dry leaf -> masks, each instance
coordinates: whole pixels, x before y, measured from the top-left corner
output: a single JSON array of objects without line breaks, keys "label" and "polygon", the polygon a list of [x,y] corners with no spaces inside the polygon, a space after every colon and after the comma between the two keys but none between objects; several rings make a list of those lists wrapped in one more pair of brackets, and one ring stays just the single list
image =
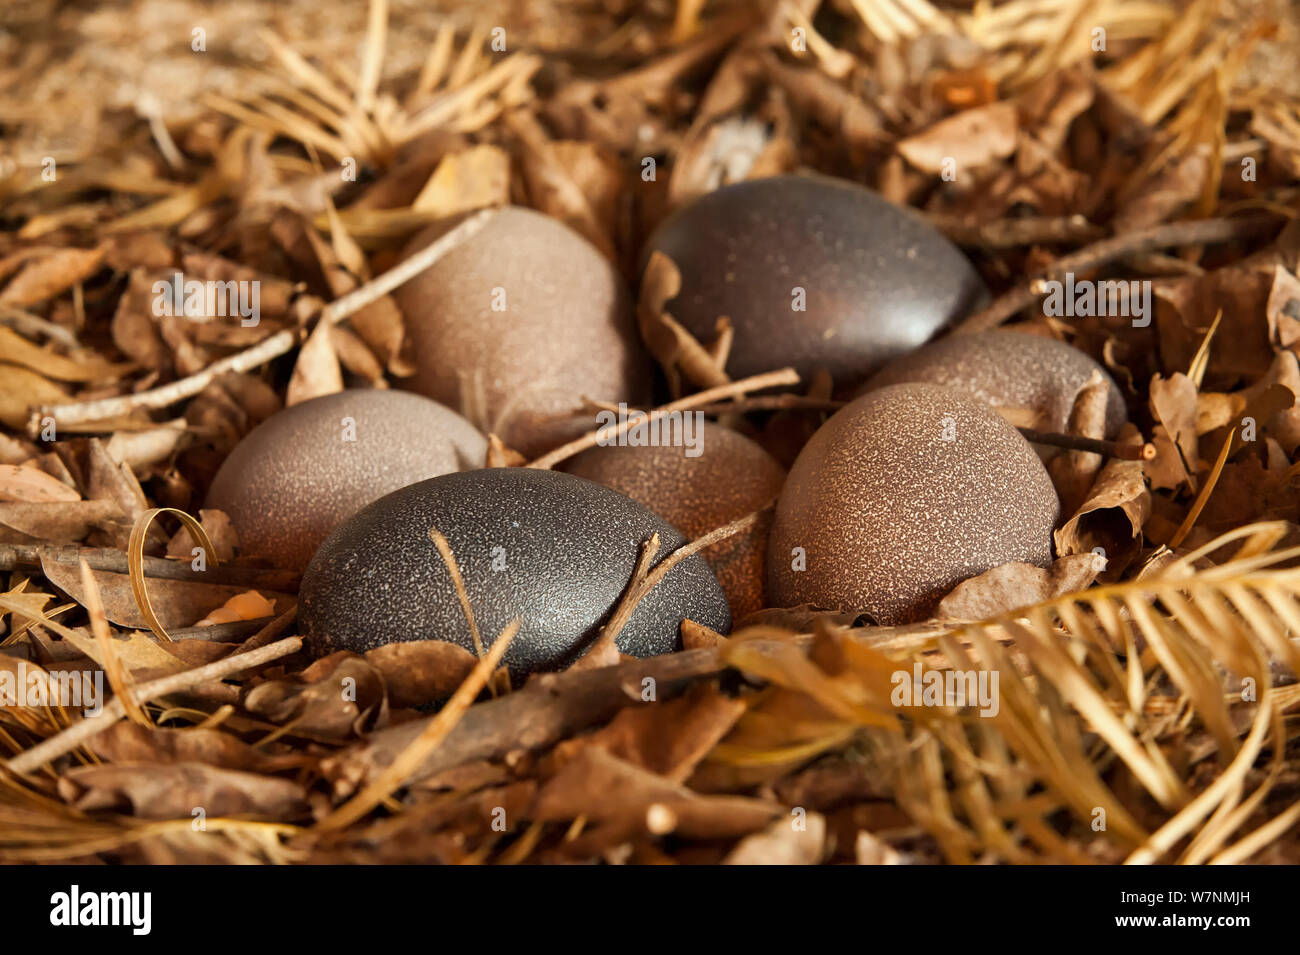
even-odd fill
[{"label": "dry leaf", "polygon": [[78,283],[86,280],[99,270],[104,261],[105,249],[100,246],[87,250],[72,248],[58,249],[29,261],[0,294],[0,303],[22,307],[46,301]]},{"label": "dry leaf", "polygon": [[[1071,450],[1053,456],[1048,463],[1048,469],[1061,501],[1062,509],[1068,513],[1073,512],[1085,498],[1103,464],[1102,456],[1096,453]],[[1077,436],[1096,439],[1105,437],[1109,384],[1098,370],[1093,369],[1089,380],[1076,395],[1067,423],[1067,433]]]},{"label": "dry leaf", "polygon": [[247,591],[233,596],[219,607],[210,612],[202,619],[196,622],[193,626],[200,627],[232,622],[256,620],[272,617],[275,613],[275,602],[267,599],[256,591]]},{"label": "dry leaf", "polygon": [[1151,513],[1152,499],[1144,479],[1142,462],[1112,459],[1103,468],[1084,503],[1054,534],[1055,550],[1058,556],[1093,553],[1098,547],[1102,549],[1110,572],[1119,573],[1136,552],[1147,516]]},{"label": "dry leaf", "polygon": [[306,792],[299,783],[274,777],[222,769],[200,763],[120,763],[73,768],[60,777],[57,788],[64,800],[81,811],[125,811],[141,818],[156,819],[189,819],[195,817],[195,810],[202,810],[205,817],[246,816],[280,819],[300,817],[306,810]]},{"label": "dry leaf", "polygon": [[225,732],[197,727],[174,729],[158,727],[145,727],[123,720],[90,739],[87,745],[102,760],[112,763],[200,763],[222,769],[258,772],[273,772],[303,763],[299,756],[269,756]]},{"label": "dry leaf", "polygon": [[25,430],[28,422],[29,410],[32,406],[61,404],[67,400],[68,394],[64,389],[41,375],[20,366],[0,362],[0,422],[17,431]]},{"label": "dry leaf", "polygon": [[78,382],[97,382],[116,378],[125,370],[123,366],[114,365],[96,356],[76,359],[63,356],[48,349],[36,346],[6,326],[0,325],[0,353],[5,361],[22,366],[59,381]]},{"label": "dry leaf", "polygon": [[365,659],[378,671],[386,687],[390,706],[397,708],[418,707],[448,698],[470,673],[476,662],[474,655],[457,645],[439,640],[394,643],[365,652]]},{"label": "dry leaf", "polygon": [[[605,727],[591,735],[573,742],[572,746],[597,746],[617,757],[677,783],[684,783],[707,753],[729,732],[746,708],[744,701],[727,697],[711,686],[701,685],[683,697],[655,704],[628,708],[622,711]],[[563,752],[567,746],[562,746],[556,751]]]},{"label": "dry leaf", "polygon": [[[207,615],[248,590],[243,587],[153,577],[147,579],[147,592],[155,614],[167,630],[193,626]],[[137,629],[148,629],[148,624],[139,611],[127,574],[95,570],[92,574],[100,590],[107,618],[114,624]],[[42,556],[42,572],[58,587],[80,602],[82,598],[82,589],[76,564],[61,563],[50,554]]]},{"label": "dry leaf", "polygon": [[897,151],[913,165],[925,172],[937,175],[947,170],[959,176],[995,160],[1008,158],[1015,151],[1017,143],[1018,121],[1015,106],[1007,102],[998,102],[958,113],[933,125],[922,132],[902,140],[896,144]]},{"label": "dry leaf", "polygon": [[780,807],[761,800],[730,796],[703,796],[653,773],[638,768],[595,747],[584,747],[540,790],[532,813],[538,820],[567,820],[581,816],[610,825],[622,833],[651,832],[661,835],[671,832],[688,837],[723,838],[748,834],[763,827],[782,814]]},{"label": "dry leaf", "polygon": [[323,321],[319,321],[300,350],[286,397],[286,406],[292,406],[314,398],[343,391],[343,380],[338,358],[333,344],[330,325]]},{"label": "dry leaf", "polygon": [[1180,372],[1165,380],[1160,374],[1154,377],[1150,386],[1150,409],[1157,423],[1151,442],[1156,447],[1156,458],[1146,463],[1145,470],[1153,489],[1176,488],[1185,484],[1195,490],[1197,483],[1197,468],[1199,461],[1197,434],[1197,389],[1191,379]]},{"label": "dry leaf", "polygon": [[45,472],[26,465],[20,466],[0,465],[0,502],[19,502],[44,503],[77,501],[81,500],[80,494],[73,488]]},{"label": "dry leaf", "polygon": [[1005,564],[958,584],[939,604],[936,615],[941,620],[976,621],[990,619],[1006,612],[1048,601],[1062,595],[1086,589],[1105,567],[1106,559],[1094,553],[1080,553],[1058,557],[1049,568],[1016,562]]},{"label": "dry leaf", "polygon": [[411,204],[413,210],[430,214],[436,218],[445,218],[484,207],[508,204],[510,195],[510,165],[508,155],[497,146],[482,144],[445,157]]},{"label": "dry leaf", "polygon": [[358,734],[363,716],[383,710],[384,694],[383,681],[377,669],[366,660],[351,653],[339,652],[317,661],[293,679],[268,681],[255,686],[245,694],[242,703],[247,710],[279,725],[292,724],[296,731],[333,739],[343,739]]}]

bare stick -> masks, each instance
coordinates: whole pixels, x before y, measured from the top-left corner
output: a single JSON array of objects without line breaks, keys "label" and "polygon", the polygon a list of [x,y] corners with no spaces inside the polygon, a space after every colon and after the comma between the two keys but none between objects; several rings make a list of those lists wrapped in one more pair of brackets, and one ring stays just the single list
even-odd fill
[{"label": "bare stick", "polygon": [[297,329],[284,329],[246,350],[216,361],[201,372],[148,391],[70,404],[40,406],[32,411],[28,423],[28,432],[34,436],[41,432],[43,418],[52,418],[57,426],[68,426],[128,415],[135,409],[159,409],[199,393],[216,378],[228,373],[241,373],[261,365],[289,351],[297,341]]},{"label": "bare stick", "polygon": [[1133,444],[1066,434],[1039,431],[1023,427],[1016,428],[1027,441],[1070,450],[1092,453],[1124,460],[1151,460],[1155,455],[1155,447],[1150,444]]},{"label": "bare stick", "polygon": [[775,504],[775,499],[763,508],[713,530],[673,551],[657,567],[650,568],[659,546],[659,535],[654,533],[644,544],[630,582],[614,612],[588,650],[588,655],[600,652],[615,642],[639,603],[677,564],[717,542],[749,529]]},{"label": "bare stick", "polygon": [[[301,638],[290,637],[258,649],[230,656],[212,663],[153,681],[135,688],[136,702],[141,705],[153,699],[188,688],[210,680],[218,680],[296,652],[301,646]],[[28,775],[112,726],[125,715],[122,702],[119,697],[106,705],[100,714],[83,719],[54,736],[0,765],[16,775]]]},{"label": "bare stick", "polygon": [[958,333],[977,332],[997,327],[1021,310],[1031,305],[1042,292],[1043,282],[1061,279],[1068,272],[1088,270],[1136,254],[1182,245],[1221,243],[1261,234],[1277,227],[1277,219],[1273,217],[1228,218],[1180,222],[1152,227],[1103,240],[1057,260],[1044,274],[1005,294],[987,307],[966,319],[954,331]]},{"label": "bare stick", "polygon": [[547,469],[588,448],[596,446],[600,441],[612,439],[638,425],[661,418],[675,411],[690,410],[751,391],[772,387],[797,384],[800,378],[793,368],[785,368],[705,390],[670,403],[649,412],[647,417],[631,418],[614,427],[600,428],[568,443],[528,464],[530,468]]},{"label": "bare stick", "polygon": [[[727,670],[718,647],[689,650],[597,668],[535,675],[519,690],[498,699],[474,705],[407,779],[407,783],[479,759],[498,759],[515,750],[539,751],[589,726],[605,723],[624,706],[646,705],[641,696],[645,679],[653,679],[659,701],[669,698],[690,681]],[[325,759],[321,765],[339,794],[345,794],[379,775],[425,730],[433,716],[378,730],[365,740]],[[872,647],[897,649],[925,646],[950,627],[934,621],[897,627],[867,627],[848,631],[852,638]],[[784,628],[752,627],[731,635],[732,640],[775,634]],[[791,641],[801,646],[813,641],[812,635],[795,636],[791,633],[779,640],[762,640],[763,644],[775,647]]]},{"label": "bare stick", "polygon": [[[147,391],[76,403],[40,406],[31,412],[27,427],[32,436],[40,434],[43,418],[52,418],[57,426],[68,426],[123,416],[139,409],[160,409],[200,393],[215,379],[228,373],[241,373],[260,366],[290,351],[299,340],[301,329],[285,329],[243,351],[214,362],[201,372]],[[319,321],[333,324],[359,311],[419,274],[484,227],[496,213],[496,209],[484,209],[472,215],[425,248],[364,285],[343,296],[323,309]]]},{"label": "bare stick", "polygon": [[932,224],[959,245],[997,249],[1044,243],[1074,243],[1098,240],[1105,235],[1105,229],[1090,222],[1082,215],[1047,217],[1004,218],[987,223],[972,224],[951,216],[931,215],[927,217]]},{"label": "bare stick", "polygon": [[779,394],[742,398],[729,402],[718,402],[695,409],[707,415],[768,411],[795,410],[815,412],[835,412],[849,402],[791,394]]},{"label": "bare stick", "polygon": [[318,823],[318,830],[326,832],[342,829],[361,818],[383,802],[410,777],[456,727],[493,674],[520,627],[520,618],[515,618],[499,634],[486,656],[482,657],[449,701],[409,744],[402,749],[388,766],[358,794]]},{"label": "bare stick", "polygon": [[322,313],[321,320],[335,323],[363,309],[426,270],[454,249],[483,229],[498,214],[498,209],[488,208],[472,214],[427,246],[379,276],[328,305]]},{"label": "bare stick", "polygon": [[[301,574],[286,570],[240,567],[229,565],[212,566],[202,572],[194,570],[189,561],[146,556],[144,560],[145,577],[245,587],[288,593],[297,592]],[[130,573],[125,551],[108,548],[79,548],[73,545],[63,546],[12,544],[0,544],[0,572],[22,567],[39,570],[45,560],[75,567],[83,558],[92,570],[124,574]]]}]

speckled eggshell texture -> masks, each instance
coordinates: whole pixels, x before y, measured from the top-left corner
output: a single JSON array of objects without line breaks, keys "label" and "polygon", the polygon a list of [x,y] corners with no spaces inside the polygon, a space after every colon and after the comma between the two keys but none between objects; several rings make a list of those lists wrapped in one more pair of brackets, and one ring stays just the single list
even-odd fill
[{"label": "speckled eggshell texture", "polygon": [[[942,597],[961,581],[1012,560],[1044,566],[1051,560],[1051,536],[1060,506],[1047,472],[1027,441],[988,405],[956,389],[928,384],[904,384],[875,390],[842,408],[813,436],[791,468],[777,508],[769,544],[767,569],[769,601],[779,606],[810,604],[820,608],[867,612],[883,625],[899,624],[929,617]],[[796,570],[796,548],[802,548],[806,569]]]},{"label": "speckled eggshell texture", "polygon": [[[308,646],[317,654],[343,649],[361,652],[392,642],[432,639],[451,641],[473,652],[471,635],[449,573],[429,535],[433,527],[446,536],[459,565],[485,648],[515,616],[522,624],[504,659],[513,676],[561,669],[580,656],[617,604],[631,578],[643,541],[656,531],[661,537],[656,564],[685,541],[681,534],[647,508],[606,487],[568,474],[535,469],[505,468],[448,474],[398,490],[359,512],[325,541],[305,574],[300,593],[300,618]],[[642,657],[670,652],[680,648],[680,622],[686,617],[725,633],[731,625],[726,600],[708,564],[696,554],[675,567],[638,606],[617,642],[621,652]]]},{"label": "speckled eggshell texture", "polygon": [[[594,428],[593,415],[580,413],[583,395],[635,405],[650,395],[651,363],[636,330],[624,279],[596,248],[562,222],[527,208],[502,208],[486,226],[393,294],[406,320],[416,372],[405,386],[461,411],[530,458]],[[442,222],[419,234],[407,247],[408,256],[434,240],[451,225]],[[470,411],[482,404],[487,418],[481,421]]]},{"label": "speckled eggshell texture", "polygon": [[[829,370],[840,393],[856,385],[888,361],[927,342],[941,327],[981,305],[988,293],[980,277],[955,245],[916,214],[858,185],[828,177],[787,175],[743,182],[711,192],[674,213],[651,236],[645,256],[656,250],[667,254],[682,272],[682,291],[666,305],[669,312],[701,341],[712,341],[718,316],[729,316],[736,332],[726,369],[736,379],[792,364],[806,380],[817,367]],[[807,309],[796,310],[796,287],[803,289]]]},{"label": "speckled eggshell texture", "polygon": [[[785,479],[785,470],[759,445],[733,430],[707,421],[698,433],[698,454],[690,457],[685,446],[613,446],[592,448],[573,459],[565,470],[612,488],[645,505],[693,539],[764,507],[777,496]],[[751,529],[723,540],[701,552],[714,570],[728,600],[734,621],[764,606],[763,569],[770,514]]]},{"label": "speckled eggshell texture", "polygon": [[1106,413],[1106,437],[1115,438],[1128,417],[1119,387],[1103,367],[1086,354],[1064,342],[1035,334],[1000,329],[980,333],[949,335],[895,361],[872,378],[858,391],[863,394],[873,389],[905,382],[927,382],[960,388],[998,408],[1009,407],[1032,409],[1037,423],[1023,423],[1041,430],[1065,432],[1077,392],[1087,383],[1094,369],[1102,374],[1109,386]]},{"label": "speckled eggshell texture", "polygon": [[241,554],[267,558],[279,567],[304,569],[325,537],[356,511],[392,490],[444,473],[483,465],[486,452],[486,439],[465,419],[438,403],[411,393],[372,389],[353,389],[303,402],[276,413],[251,431],[223,462],[208,491],[206,506],[226,511],[238,533]]}]

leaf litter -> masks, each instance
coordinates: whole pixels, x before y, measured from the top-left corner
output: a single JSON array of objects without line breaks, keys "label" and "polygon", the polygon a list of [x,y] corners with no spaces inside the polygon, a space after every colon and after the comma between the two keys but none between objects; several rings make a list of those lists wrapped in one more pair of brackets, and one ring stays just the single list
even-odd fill
[{"label": "leaf litter", "polygon": [[[1295,862],[1299,857],[1296,759],[1300,529],[1300,301],[1298,20],[1286,4],[1167,0],[1141,5],[1038,2],[665,3],[631,14],[558,0],[500,0],[474,13],[332,4],[329,18],[247,3],[238,30],[216,10],[204,17],[235,42],[206,61],[163,48],[156,5],[79,15],[40,0],[8,10],[0,177],[0,670],[41,686],[101,675],[113,698],[96,718],[37,699],[0,709],[0,858],[7,861],[524,863]],[[683,652],[647,661],[622,659],[608,638],[583,666],[511,689],[496,667],[509,633],[477,655],[435,640],[310,661],[294,634],[296,576],[242,561],[228,518],[196,507],[215,469],[243,435],[282,407],[353,384],[384,386],[411,373],[403,322],[383,281],[405,239],[427,223],[519,202],[563,220],[631,274],[642,239],[674,207],[724,183],[802,168],[851,177],[919,210],[970,254],[999,297],[965,327],[1020,323],[1093,353],[1117,379],[1135,424],[1102,454],[1097,387],[1082,390],[1051,473],[1066,504],[1050,569],[1006,565],[958,585],[933,622],[886,629],[851,611],[768,607],[725,637],[686,623]],[[637,309],[640,328],[679,402],[736,422],[762,408],[767,439],[793,452],[832,409],[830,381],[809,381],[785,396],[752,396],[791,377],[731,382],[722,369],[736,330],[721,321],[712,341],[695,341],[670,314],[677,267],[654,260]],[[1102,315],[1043,321],[1043,282],[1069,269],[1085,277],[1152,281],[1155,317],[1148,327]],[[152,286],[174,273],[261,283],[262,322],[155,315]],[[891,676],[901,670],[932,686],[956,671],[1000,676],[1000,707],[899,705]],[[493,51],[494,23],[529,24],[524,47]],[[549,467],[596,441],[591,434],[531,465]],[[186,36],[194,18],[183,2],[166,14]],[[634,577],[612,632],[650,579]],[[189,566],[196,545],[217,559],[201,574]],[[666,164],[667,175],[642,179],[642,156]],[[526,463],[495,439],[494,463]],[[324,170],[345,160],[357,165],[351,182]]]}]

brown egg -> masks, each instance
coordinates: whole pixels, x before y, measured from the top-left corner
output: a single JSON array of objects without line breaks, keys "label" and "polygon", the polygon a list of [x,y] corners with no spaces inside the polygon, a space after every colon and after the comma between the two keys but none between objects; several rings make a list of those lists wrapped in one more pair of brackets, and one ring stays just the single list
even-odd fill
[{"label": "brown egg", "polygon": [[856,184],[825,176],[786,175],[742,182],[713,191],[678,210],[659,227],[649,241],[646,255],[658,250],[670,257],[681,272],[682,287],[666,309],[702,342],[713,340],[717,318],[728,316],[736,332],[725,369],[735,379],[790,365],[807,381],[817,368],[829,371],[838,390],[853,388],[891,359],[923,344],[947,324],[978,306],[988,295],[983,281],[958,248],[918,214]]},{"label": "brown egg", "polygon": [[304,569],[329,533],[363,507],[394,490],[431,477],[484,465],[486,440],[469,422],[440,404],[410,393],[371,389],[354,389],[310,400],[278,412],[259,425],[238,444],[219,469],[208,492],[206,506],[226,511],[238,533],[241,554],[267,558],[280,567]]},{"label": "brown egg", "polygon": [[1128,418],[1121,390],[1104,368],[1086,354],[1059,340],[1005,328],[979,333],[950,335],[896,360],[861,387],[859,394],[884,386],[908,382],[926,382],[951,386],[968,392],[998,408],[1006,408],[1017,424],[1042,430],[1064,432],[1077,394],[1095,370],[1101,372],[1109,387],[1106,414],[1106,437],[1115,438]]},{"label": "brown egg", "polygon": [[1051,537],[1060,506],[1047,471],[1027,441],[990,406],[957,389],[929,384],[902,384],[873,391],[842,408],[811,439],[791,468],[776,511],[767,556],[768,599],[775,606],[810,604],[820,608],[866,612],[883,624],[892,625],[926,618],[956,583],[1013,560],[1044,566],[1051,560]]},{"label": "brown egg", "polygon": [[[686,454],[691,448],[680,446],[601,446],[580,454],[566,468],[570,473],[602,484],[642,503],[692,539],[766,506],[779,494],[786,471],[756,443],[728,428],[706,421],[698,433],[698,454]],[[763,607],[763,567],[770,516],[756,526],[709,547],[701,553],[714,570],[728,600],[734,621]]]},{"label": "brown egg", "polygon": [[[527,456],[535,456],[595,427],[592,414],[580,412],[583,395],[612,402],[644,403],[650,393],[651,367],[635,328],[630,301],[621,276],[594,246],[560,221],[525,208],[504,208],[481,230],[393,294],[407,322],[417,372],[405,386],[459,410]],[[419,234],[408,246],[407,255],[425,246],[451,226],[442,222]]]}]

